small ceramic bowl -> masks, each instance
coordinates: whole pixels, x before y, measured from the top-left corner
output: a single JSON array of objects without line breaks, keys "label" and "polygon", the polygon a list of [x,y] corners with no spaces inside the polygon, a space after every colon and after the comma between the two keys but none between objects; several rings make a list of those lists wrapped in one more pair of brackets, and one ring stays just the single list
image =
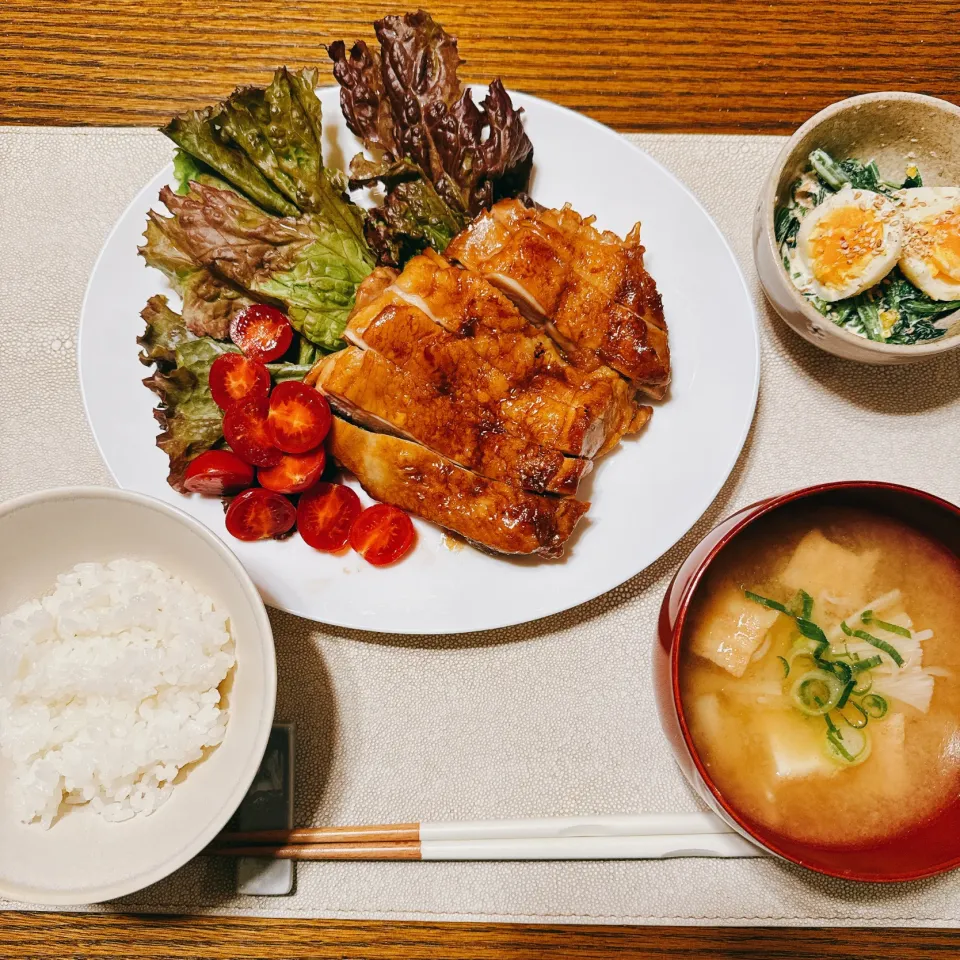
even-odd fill
[{"label": "small ceramic bowl", "polygon": [[11,776],[0,759],[0,897],[31,903],[70,905],[96,902],[132,893],[167,876],[206,847],[236,810],[257,773],[272,725],[276,694],[276,662],[271,627],[258,591],[230,549],[204,526],[177,509],[152,498],[119,490],[80,487],[53,490],[23,497],[0,506],[0,615],[51,590],[57,575],[82,562],[129,558],[153,561],[212,597],[218,608],[227,611],[237,659],[226,693],[230,716],[224,741],[185,773],[169,800],[154,813],[119,823],[107,822],[88,807],[73,808],[46,830],[37,824],[23,825],[11,811],[5,788]]},{"label": "small ceramic bowl", "polygon": [[775,236],[774,219],[775,209],[787,200],[791,185],[806,168],[809,153],[819,147],[835,158],[876,159],[882,174],[901,178],[908,163],[916,162],[926,186],[960,185],[960,108],[941,99],[907,92],[880,92],[857,96],[832,104],[809,119],[786,143],[770,172],[759,197],[753,224],[753,250],[759,278],[768,300],[785,322],[806,340],[834,355],[871,364],[900,364],[918,361],[960,347],[960,318],[942,339],[914,345],[889,345],[865,339],[832,323],[818,312],[796,289],[783,267]]},{"label": "small ceramic bowl", "polygon": [[850,880],[884,882],[915,880],[960,867],[960,796],[940,814],[907,832],[867,848],[829,848],[798,842],[749,819],[728,802],[710,776],[691,737],[680,695],[679,672],[681,641],[691,601],[708,568],[723,549],[758,520],[789,504],[804,500],[819,504],[848,505],[892,516],[938,540],[960,556],[960,508],[923,491],[887,483],[856,481],[817,485],[768,499],[740,510],[716,526],[691,552],[669,585],[660,610],[654,668],[655,690],[662,727],[680,768],[700,797],[735,830],[773,855],[823,874]]}]

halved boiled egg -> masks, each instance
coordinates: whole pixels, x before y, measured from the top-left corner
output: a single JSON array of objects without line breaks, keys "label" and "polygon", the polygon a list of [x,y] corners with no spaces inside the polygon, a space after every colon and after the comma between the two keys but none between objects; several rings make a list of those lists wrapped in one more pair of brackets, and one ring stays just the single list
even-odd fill
[{"label": "halved boiled egg", "polygon": [[940,301],[960,300],[960,187],[918,187],[904,190],[901,210],[905,223],[905,234],[900,263],[901,270],[910,281],[930,298]]},{"label": "halved boiled egg", "polygon": [[896,205],[888,198],[878,193],[849,187],[842,189],[806,214],[797,233],[796,247],[791,258],[791,271],[796,274],[795,281],[800,289],[813,293],[824,301],[833,302],[854,296],[875,285],[889,273],[900,257],[903,231]]}]

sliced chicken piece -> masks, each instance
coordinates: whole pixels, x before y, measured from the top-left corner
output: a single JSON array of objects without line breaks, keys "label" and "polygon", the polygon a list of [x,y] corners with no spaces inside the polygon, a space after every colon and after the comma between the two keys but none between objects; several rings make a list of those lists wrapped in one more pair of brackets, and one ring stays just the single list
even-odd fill
[{"label": "sliced chicken piece", "polygon": [[482,274],[506,292],[529,318],[542,324],[564,349],[586,351],[633,381],[637,387],[658,398],[664,396],[670,375],[669,351],[661,300],[652,278],[644,267],[638,226],[624,242],[610,232],[601,233],[568,207],[561,211],[540,211],[526,208],[516,200],[502,201],[479,216],[449,244],[445,255]]},{"label": "sliced chicken piece", "polygon": [[479,275],[453,267],[435,255],[414,258],[393,285],[353,313],[344,336],[352,343],[376,350],[405,368],[413,365],[443,392],[467,393],[498,402],[497,413],[509,430],[572,455],[591,456],[613,448],[623,435],[639,431],[653,411],[638,405],[628,384],[606,367],[595,365],[590,373],[576,368],[563,358],[552,341],[520,316],[514,306]]},{"label": "sliced chicken piece", "polygon": [[392,290],[451,332],[470,337],[492,362],[500,357],[501,369],[511,377],[527,376],[534,370],[566,375],[571,366],[553,340],[521,314],[510,299],[478,273],[458,268],[431,250],[424,255],[413,258],[393,284]]},{"label": "sliced chicken piece", "polygon": [[507,484],[480,476],[414,442],[388,435],[373,433],[335,417],[328,438],[329,449],[334,458],[355,475],[369,495],[380,501],[392,504],[457,533],[476,544],[496,552],[510,554],[537,554],[550,558],[561,557],[565,543],[580,518],[589,508],[588,503],[571,498],[552,498],[528,493]]},{"label": "sliced chicken piece", "polygon": [[504,292],[531,322],[539,323],[552,318],[566,286],[574,253],[572,246],[559,234],[530,217],[515,218],[503,224],[491,211],[484,211],[452,240],[443,255],[480,274]]},{"label": "sliced chicken piece", "polygon": [[[358,323],[354,317],[344,333],[349,342],[372,350],[433,387],[438,393],[482,405],[501,425],[504,432],[574,456],[591,457],[600,450],[616,444],[624,434],[640,428],[647,417],[631,402],[621,403],[605,381],[574,388],[548,373],[535,373],[523,379],[512,379],[475,352],[472,338],[454,335],[399,297],[384,307],[370,322]],[[390,299],[387,294],[379,302]]]},{"label": "sliced chicken piece", "polygon": [[567,204],[561,210],[545,209],[539,212],[543,223],[555,229],[564,236],[574,249],[573,269],[617,303],[625,307],[655,326],[666,329],[661,300],[654,281],[644,265],[644,248],[640,241],[640,224],[636,224],[624,240],[610,231],[599,231],[593,225],[594,217],[583,218]]},{"label": "sliced chicken piece", "polygon": [[490,411],[467,398],[441,393],[429,383],[373,351],[349,347],[320,361],[306,380],[326,395],[333,407],[355,420],[378,430],[385,430],[417,441],[481,475],[540,493],[573,494],[592,464],[587,460],[564,456],[561,452],[505,433]]},{"label": "sliced chicken piece", "polygon": [[615,302],[578,274],[572,274],[552,318],[552,323],[563,338],[573,340],[579,349],[592,351],[603,362],[630,379],[638,388],[657,399],[665,395],[670,377],[668,337],[665,328],[645,321],[623,306]]},{"label": "sliced chicken piece", "polygon": [[640,224],[636,224],[625,239],[610,231],[601,231],[593,227],[595,217],[583,217],[568,204],[559,210],[547,208],[529,208],[515,200],[506,200],[495,205],[491,212],[503,238],[523,227],[527,227],[541,236],[567,265],[616,303],[656,326],[666,328],[660,299],[654,281],[643,264],[644,248],[640,241]]},{"label": "sliced chicken piece", "polygon": [[357,287],[353,309],[353,313],[359,312],[377,299],[397,279],[398,271],[391,267],[380,267],[374,269]]}]

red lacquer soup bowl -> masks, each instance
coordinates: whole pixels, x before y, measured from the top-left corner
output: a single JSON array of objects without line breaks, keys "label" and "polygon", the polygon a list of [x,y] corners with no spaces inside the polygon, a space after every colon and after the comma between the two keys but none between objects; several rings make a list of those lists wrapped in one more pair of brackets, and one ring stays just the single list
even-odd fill
[{"label": "red lacquer soup bowl", "polygon": [[915,880],[960,867],[960,795],[938,814],[870,847],[821,847],[783,835],[739,812],[724,796],[712,780],[693,741],[681,701],[679,677],[681,640],[692,600],[707,570],[724,548],[757,521],[790,504],[809,501],[811,505],[850,506],[892,517],[931,537],[960,557],[960,507],[922,491],[888,483],[853,481],[817,485],[774,497],[744,508],[720,523],[697,545],[678,570],[665,595],[660,613],[654,662],[655,686],[662,727],[684,775],[706,803],[729,825],[773,855],[818,872],[843,879],[880,882]]}]

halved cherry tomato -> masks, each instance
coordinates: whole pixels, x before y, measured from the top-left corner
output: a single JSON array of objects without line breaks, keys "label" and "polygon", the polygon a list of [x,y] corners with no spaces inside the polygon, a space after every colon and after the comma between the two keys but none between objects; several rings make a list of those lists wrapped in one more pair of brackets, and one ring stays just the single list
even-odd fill
[{"label": "halved cherry tomato", "polygon": [[209,385],[213,399],[221,409],[225,410],[240,400],[256,397],[266,398],[270,391],[271,381],[269,372],[262,361],[249,358],[237,353],[227,353],[218,357],[211,366],[209,373]]},{"label": "halved cherry tomato", "polygon": [[282,460],[282,452],[275,444],[268,428],[268,401],[263,398],[253,398],[237,402],[225,412],[223,420],[223,430],[225,438],[234,452],[245,461],[256,466],[265,467],[275,466]]},{"label": "halved cherry tomato", "polygon": [[278,359],[289,349],[293,338],[293,329],[286,315],[277,308],[262,304],[253,304],[233,318],[230,325],[230,338],[248,357],[259,359],[265,363]]},{"label": "halved cherry tomato", "polygon": [[350,531],[349,540],[351,547],[370,563],[376,566],[386,565],[397,561],[409,551],[413,545],[416,537],[414,527],[408,515],[396,507],[381,503],[372,506],[363,511],[354,523]]},{"label": "halved cherry tomato", "polygon": [[297,512],[297,523],[301,536],[308,545],[322,551],[337,551],[347,544],[352,525],[361,512],[361,503],[356,493],[346,486],[324,482],[320,482],[300,497]]},{"label": "halved cherry tomato", "polygon": [[221,496],[234,494],[252,485],[254,480],[254,469],[234,453],[224,450],[211,450],[201,454],[189,463],[187,468],[183,485],[185,490],[209,496]]},{"label": "halved cherry tomato", "polygon": [[286,453],[302,453],[314,449],[322,443],[330,429],[331,417],[329,405],[325,397],[316,390],[298,381],[290,380],[279,383],[270,395],[269,412],[269,427],[275,444]]},{"label": "halved cherry tomato", "polygon": [[289,499],[277,493],[259,488],[254,488],[245,491],[234,498],[226,512],[226,529],[236,538],[246,541],[252,541],[276,537],[289,531],[295,525],[297,513],[295,508]]},{"label": "halved cherry tomato", "polygon": [[259,483],[265,488],[283,494],[295,494],[308,490],[321,477],[327,460],[323,446],[303,454],[285,454],[278,465],[267,468],[261,468],[258,472]]}]

